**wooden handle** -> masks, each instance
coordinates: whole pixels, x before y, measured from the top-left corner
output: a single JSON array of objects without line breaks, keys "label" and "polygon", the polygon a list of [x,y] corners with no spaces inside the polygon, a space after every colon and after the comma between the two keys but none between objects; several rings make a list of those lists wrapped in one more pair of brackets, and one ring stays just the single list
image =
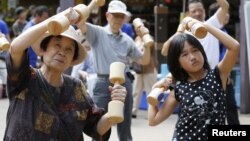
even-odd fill
[{"label": "wooden handle", "polygon": [[120,85],[120,82],[119,81],[115,81],[114,85]]}]

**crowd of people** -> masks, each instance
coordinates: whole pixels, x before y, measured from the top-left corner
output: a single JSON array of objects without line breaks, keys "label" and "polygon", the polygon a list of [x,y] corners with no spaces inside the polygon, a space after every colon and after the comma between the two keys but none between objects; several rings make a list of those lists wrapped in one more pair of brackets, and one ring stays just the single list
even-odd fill
[{"label": "crowd of people", "polygon": [[[126,4],[118,0],[111,0],[105,14],[107,23],[104,27],[93,22],[90,18],[83,22],[79,22],[77,17],[68,18],[70,24],[68,28],[58,35],[50,34],[46,26],[52,19],[47,6],[42,5],[34,7],[32,14],[28,16],[27,9],[21,6],[15,9],[16,20],[11,28],[14,35],[13,39],[10,38],[8,26],[4,21],[0,20],[0,31],[10,43],[10,49],[0,53],[0,78],[4,93],[0,96],[9,98],[9,106],[4,141],[17,140],[33,141],[38,140],[83,141],[83,132],[94,139],[92,141],[108,141],[110,137],[112,124],[117,124],[117,132],[119,141],[133,141],[133,135],[131,131],[132,118],[136,118],[143,91],[148,95],[153,88],[164,88],[171,91],[162,106],[148,105],[148,122],[150,126],[158,125],[168,118],[174,111],[176,107],[181,108],[178,112],[178,118],[172,140],[208,140],[207,125],[225,125],[227,120],[228,124],[240,125],[230,77],[230,73],[236,63],[239,50],[239,43],[232,37],[221,30],[225,25],[229,7],[227,0],[216,0],[217,7],[206,21],[205,9],[203,3],[199,0],[192,0],[188,1],[187,16],[192,19],[185,23],[181,21],[176,33],[166,40],[162,49],[162,53],[166,58],[170,75],[157,82],[158,64],[154,45],[147,47],[143,37],[146,34],[152,34],[146,24],[135,29],[131,23],[132,13],[127,10]],[[119,123],[113,123],[108,112],[109,102],[113,100],[124,102],[124,108],[122,112],[125,120]],[[125,64],[124,77],[124,83],[115,85],[110,82],[110,65],[114,62],[121,62]],[[204,39],[197,39],[186,27],[191,28],[194,24],[199,24],[206,28],[208,33]],[[134,70],[132,63],[136,63],[140,67],[140,71]],[[64,15],[73,14],[71,8]],[[219,42],[223,45],[224,49],[219,49]],[[59,16],[61,11],[54,16]]]}]

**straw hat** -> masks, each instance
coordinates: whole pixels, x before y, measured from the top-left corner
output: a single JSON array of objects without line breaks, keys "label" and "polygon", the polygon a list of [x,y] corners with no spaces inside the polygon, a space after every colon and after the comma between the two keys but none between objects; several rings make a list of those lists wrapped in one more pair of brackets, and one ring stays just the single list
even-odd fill
[{"label": "straw hat", "polygon": [[[82,61],[86,58],[87,54],[86,50],[83,43],[81,43],[85,41],[85,38],[80,36],[77,32],[73,27],[74,26],[69,26],[69,28],[67,30],[60,34],[62,36],[67,37],[77,42],[78,46],[78,55],[77,59],[73,60],[73,65],[78,65],[76,64],[82,63]],[[42,56],[42,52],[44,52],[40,47],[41,42],[47,37],[52,35],[53,37],[52,33],[51,35],[48,31],[44,33],[35,43],[31,45],[32,47],[32,48],[38,56]]]}]

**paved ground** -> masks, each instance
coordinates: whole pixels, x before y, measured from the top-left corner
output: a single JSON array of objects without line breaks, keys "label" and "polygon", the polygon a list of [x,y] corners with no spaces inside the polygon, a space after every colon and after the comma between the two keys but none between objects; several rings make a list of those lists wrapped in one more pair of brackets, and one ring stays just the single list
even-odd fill
[{"label": "paved ground", "polygon": [[[161,124],[155,127],[152,127],[148,126],[146,117],[147,113],[145,110],[141,110],[138,114],[137,118],[132,120],[132,133],[134,141],[154,141],[152,140],[161,141],[170,141],[171,139],[174,127],[177,117],[174,113],[169,119],[165,121]],[[7,99],[1,100],[0,98],[0,139],[1,141],[3,137],[6,124],[6,116],[8,105],[8,101]],[[240,120],[241,124],[250,124],[250,114],[240,114]],[[112,132],[110,141],[118,141],[116,129],[116,128],[115,124],[112,129]],[[90,137],[85,136],[85,141],[91,141]]]}]

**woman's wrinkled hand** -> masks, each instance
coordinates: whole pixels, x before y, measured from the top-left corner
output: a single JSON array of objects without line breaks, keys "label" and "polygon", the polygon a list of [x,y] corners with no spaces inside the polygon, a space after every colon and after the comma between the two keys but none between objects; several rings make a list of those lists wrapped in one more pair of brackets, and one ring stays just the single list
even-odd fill
[{"label": "woman's wrinkled hand", "polygon": [[109,86],[109,89],[111,93],[111,99],[114,100],[118,100],[124,102],[127,94],[127,91],[125,87],[120,85],[115,85],[112,87],[113,86]]},{"label": "woman's wrinkled hand", "polygon": [[71,6],[68,10],[68,14],[67,12],[65,15],[68,19],[70,23],[70,24],[74,24],[78,22],[80,17],[80,16]]}]

